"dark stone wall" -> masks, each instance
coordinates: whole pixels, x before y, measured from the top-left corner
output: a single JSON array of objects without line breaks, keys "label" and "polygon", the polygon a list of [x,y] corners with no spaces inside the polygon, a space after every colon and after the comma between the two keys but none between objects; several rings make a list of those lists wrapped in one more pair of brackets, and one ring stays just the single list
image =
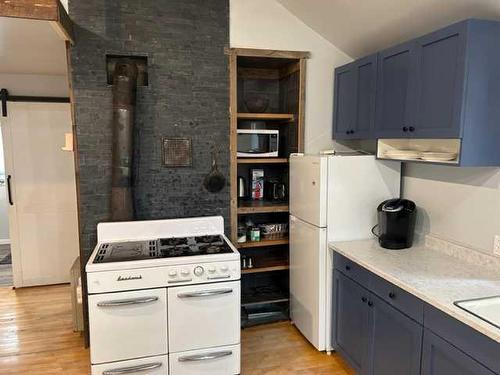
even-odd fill
[{"label": "dark stone wall", "polygon": [[[71,49],[72,81],[74,92],[78,149],[79,201],[82,248],[87,256],[96,244],[96,223],[109,220],[111,180],[112,110],[111,86],[106,83],[106,54],[148,56],[149,86],[138,88],[137,99],[134,176],[136,216],[138,220],[213,215],[224,215],[227,229],[229,225],[229,189],[227,185],[219,194],[208,193],[201,185],[211,166],[211,148],[215,143],[220,149],[218,160],[221,172],[229,177],[228,61],[223,49],[229,45],[229,0],[69,0],[69,13],[75,24],[75,46]],[[193,151],[193,166],[189,168],[167,168],[162,165],[161,137],[187,137],[192,139]]]}]

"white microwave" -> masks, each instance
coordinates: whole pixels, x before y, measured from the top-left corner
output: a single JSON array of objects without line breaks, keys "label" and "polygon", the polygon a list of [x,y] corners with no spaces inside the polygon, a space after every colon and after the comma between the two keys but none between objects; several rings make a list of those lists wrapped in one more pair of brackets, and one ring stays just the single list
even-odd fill
[{"label": "white microwave", "polygon": [[255,129],[237,129],[237,157],[278,157],[279,130]]}]

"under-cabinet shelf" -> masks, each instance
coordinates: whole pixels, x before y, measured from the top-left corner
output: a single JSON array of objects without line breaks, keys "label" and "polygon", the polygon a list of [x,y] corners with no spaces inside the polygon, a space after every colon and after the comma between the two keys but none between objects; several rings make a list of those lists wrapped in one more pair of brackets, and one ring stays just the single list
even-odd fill
[{"label": "under-cabinet shelf", "polygon": [[249,269],[242,269],[241,272],[243,274],[250,274],[257,273],[270,272],[287,270],[289,269],[289,265],[288,264],[284,264],[282,265],[271,266],[265,267],[256,267]]},{"label": "under-cabinet shelf", "polygon": [[281,202],[273,203],[275,202],[265,201],[256,200],[254,201],[245,201],[239,202],[239,205],[237,209],[237,214],[252,214],[263,213],[284,212],[288,212],[289,206],[287,202]]},{"label": "under-cabinet shelf", "polygon": [[270,246],[285,245],[289,243],[289,239],[287,238],[279,238],[281,239],[276,239],[268,240],[264,239],[260,241],[250,241],[242,243],[237,243],[237,248],[248,248],[265,247]]},{"label": "under-cabinet shelf", "polygon": [[265,293],[260,296],[248,296],[242,295],[242,307],[252,306],[265,304],[276,303],[281,303],[289,301],[289,297],[282,293],[275,293],[273,294],[269,293]]},{"label": "under-cabinet shelf", "polygon": [[294,121],[295,116],[293,115],[295,114],[272,113],[238,113],[237,118],[241,120],[254,120],[285,121],[290,122]]},{"label": "under-cabinet shelf", "polygon": [[289,162],[288,158],[238,158],[237,161],[238,164],[285,164]]}]

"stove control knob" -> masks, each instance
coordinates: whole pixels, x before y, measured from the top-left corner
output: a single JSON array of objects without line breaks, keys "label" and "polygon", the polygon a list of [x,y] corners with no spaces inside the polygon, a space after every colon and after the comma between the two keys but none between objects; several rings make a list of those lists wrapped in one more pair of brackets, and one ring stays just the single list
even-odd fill
[{"label": "stove control knob", "polygon": [[170,278],[171,276],[172,278],[177,276],[177,271],[175,270],[171,270],[171,272],[170,270],[168,274]]},{"label": "stove control knob", "polygon": [[189,275],[190,271],[189,273],[189,270],[185,269],[182,269],[181,272],[182,276],[186,276]]},{"label": "stove control knob", "polygon": [[200,276],[203,275],[204,271],[203,267],[199,266],[198,266],[194,268],[194,271],[193,271],[196,276]]},{"label": "stove control knob", "polygon": [[220,268],[221,272],[225,273],[226,272],[228,271],[228,267],[226,266],[221,266]]},{"label": "stove control knob", "polygon": [[211,266],[208,268],[208,272],[210,273],[214,273],[216,270],[217,269],[213,266]]}]

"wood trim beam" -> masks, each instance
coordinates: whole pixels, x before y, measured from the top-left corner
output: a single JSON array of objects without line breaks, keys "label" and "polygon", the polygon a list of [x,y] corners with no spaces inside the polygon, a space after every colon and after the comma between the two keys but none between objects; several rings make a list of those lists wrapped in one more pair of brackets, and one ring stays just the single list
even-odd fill
[{"label": "wood trim beam", "polygon": [[229,56],[229,67],[230,101],[229,105],[230,125],[230,211],[231,233],[231,240],[236,244],[237,236],[238,212],[237,183],[237,127],[238,119],[237,96],[237,70],[237,55],[232,50]]},{"label": "wood trim beam", "polygon": [[310,53],[301,51],[287,51],[264,49],[238,48],[232,48],[226,51],[227,55],[232,52],[238,56],[255,57],[270,57],[274,58],[295,59],[302,59],[310,57]]},{"label": "wood trim beam", "polygon": [[59,0],[0,0],[0,17],[7,17],[28,19],[44,21],[50,22],[56,31],[64,40],[68,41],[72,44],[74,43],[73,30],[73,25],[71,20],[65,9]]}]

